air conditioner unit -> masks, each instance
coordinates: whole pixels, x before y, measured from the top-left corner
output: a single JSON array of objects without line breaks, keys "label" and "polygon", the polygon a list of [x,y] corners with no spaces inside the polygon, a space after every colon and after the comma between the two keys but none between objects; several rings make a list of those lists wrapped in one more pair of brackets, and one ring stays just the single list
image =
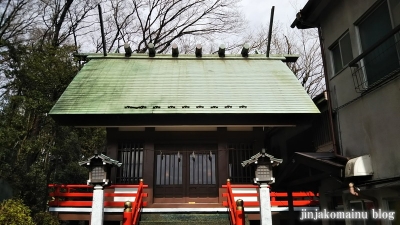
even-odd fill
[{"label": "air conditioner unit", "polygon": [[345,170],[345,177],[362,176],[368,176],[373,174],[373,171],[371,163],[371,159],[370,155],[365,155],[363,156],[357,157],[352,159],[347,162]]}]

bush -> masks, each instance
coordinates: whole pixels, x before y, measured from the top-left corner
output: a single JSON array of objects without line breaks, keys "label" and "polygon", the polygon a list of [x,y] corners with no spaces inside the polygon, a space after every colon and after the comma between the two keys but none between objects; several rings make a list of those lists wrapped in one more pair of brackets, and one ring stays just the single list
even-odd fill
[{"label": "bush", "polygon": [[35,223],[39,225],[58,225],[60,224],[57,218],[58,217],[56,217],[52,215],[48,212],[42,212],[35,214],[34,219]]},{"label": "bush", "polygon": [[0,206],[0,225],[35,225],[30,214],[31,212],[29,208],[25,205],[24,204],[21,199],[9,199],[3,201]]}]

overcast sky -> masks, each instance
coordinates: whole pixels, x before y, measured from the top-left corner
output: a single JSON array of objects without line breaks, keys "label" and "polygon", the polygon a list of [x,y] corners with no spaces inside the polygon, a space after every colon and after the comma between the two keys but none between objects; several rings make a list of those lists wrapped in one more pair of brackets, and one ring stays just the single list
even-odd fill
[{"label": "overcast sky", "polygon": [[241,5],[243,6],[242,10],[247,19],[250,23],[253,28],[258,27],[262,24],[266,24],[269,25],[270,15],[271,10],[272,6],[275,6],[274,18],[274,22],[279,20],[283,26],[290,26],[294,19],[296,14],[299,10],[303,8],[307,0],[242,0]]}]

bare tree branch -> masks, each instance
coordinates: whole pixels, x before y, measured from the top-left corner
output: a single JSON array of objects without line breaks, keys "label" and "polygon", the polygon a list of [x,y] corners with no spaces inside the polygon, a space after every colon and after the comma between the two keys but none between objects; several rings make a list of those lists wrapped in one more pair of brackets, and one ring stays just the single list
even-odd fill
[{"label": "bare tree branch", "polygon": [[22,41],[27,39],[26,33],[29,33],[33,26],[38,15],[38,10],[36,6],[32,2],[28,0],[8,0],[5,2],[0,1],[0,40],[3,42],[12,40],[17,41]]},{"label": "bare tree branch", "polygon": [[[302,30],[284,29],[279,22],[275,22],[271,42],[271,54],[299,54],[299,58],[296,63],[287,63],[288,67],[292,70],[309,95],[312,97],[316,96],[324,90],[323,68],[321,55],[319,45],[319,41],[316,30]],[[262,26],[258,31],[252,32],[246,38],[241,41],[243,43],[250,43],[251,49],[257,49],[261,52],[265,53],[267,40],[266,26]]]},{"label": "bare tree branch", "polygon": [[[228,2],[223,0],[117,0],[112,0],[107,4],[111,10],[106,13],[106,38],[109,52],[115,48],[117,40],[122,39],[126,42],[130,42],[134,50],[139,53],[143,53],[147,51],[147,46],[150,42],[154,43],[157,52],[160,53],[166,52],[172,42],[180,43],[180,40],[186,36],[201,36],[201,38],[212,39],[211,37],[221,34],[236,33],[243,29],[244,21],[237,5],[238,0],[232,0]],[[99,41],[94,40],[94,46]]]}]

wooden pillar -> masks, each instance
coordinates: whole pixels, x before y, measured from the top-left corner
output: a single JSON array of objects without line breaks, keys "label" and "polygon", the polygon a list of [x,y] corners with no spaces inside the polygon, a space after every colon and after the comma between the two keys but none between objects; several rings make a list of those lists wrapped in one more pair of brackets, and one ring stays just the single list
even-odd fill
[{"label": "wooden pillar", "polygon": [[146,142],[144,145],[144,159],[143,164],[144,162],[143,171],[143,175],[144,183],[148,185],[149,188],[153,188],[154,168],[154,163],[156,163],[154,160],[154,143]]},{"label": "wooden pillar", "polygon": [[226,184],[226,181],[229,177],[228,169],[229,159],[228,144],[227,140],[228,132],[226,127],[218,127],[217,130],[217,136],[216,134],[218,144],[217,163],[217,169],[216,173],[218,177],[218,186],[221,188],[222,185]]},{"label": "wooden pillar", "polygon": [[218,144],[218,156],[217,154],[218,160],[218,171],[216,171],[218,175],[218,186],[220,187],[225,184],[226,184],[226,181],[229,177],[228,169],[229,159],[229,153],[227,149],[227,142],[225,141],[219,141]]},{"label": "wooden pillar", "polygon": [[[255,154],[261,151],[262,147],[263,148],[268,146],[264,146],[265,139],[265,135],[262,127],[254,127],[253,130],[254,146],[253,153]],[[267,148],[267,152],[271,154],[270,149]]]},{"label": "wooden pillar", "polygon": [[[113,159],[118,160],[118,141],[112,138],[112,133],[117,132],[118,132],[117,128],[108,128],[106,129],[107,135],[107,153],[106,151],[107,156]],[[117,182],[116,181],[117,172],[117,168],[115,167],[114,166],[111,170],[111,174],[110,177],[113,183]]]},{"label": "wooden pillar", "polygon": [[[108,156],[113,159],[118,160],[118,144],[116,143],[109,143],[111,144],[107,144],[107,156]],[[111,172],[110,177],[113,183],[116,183],[117,173],[117,166],[116,168],[115,166],[111,168]]]},{"label": "wooden pillar", "polygon": [[156,164],[154,153],[154,142],[145,142],[144,147],[143,171],[143,176],[144,184],[148,185],[148,188],[143,189],[148,195],[147,199],[146,200],[148,204],[152,204],[153,202],[153,197],[154,179],[155,175],[154,172],[155,162]]},{"label": "wooden pillar", "polygon": [[222,185],[226,184],[226,181],[229,177],[228,168],[229,160],[229,156],[227,138],[227,128],[225,127],[219,127],[217,133],[218,152],[217,153],[217,172],[216,170],[217,178],[217,183],[219,191],[219,193],[218,198],[219,198],[218,202],[222,203],[222,201],[226,198],[222,198],[222,193],[226,191],[226,190],[222,188]]}]

